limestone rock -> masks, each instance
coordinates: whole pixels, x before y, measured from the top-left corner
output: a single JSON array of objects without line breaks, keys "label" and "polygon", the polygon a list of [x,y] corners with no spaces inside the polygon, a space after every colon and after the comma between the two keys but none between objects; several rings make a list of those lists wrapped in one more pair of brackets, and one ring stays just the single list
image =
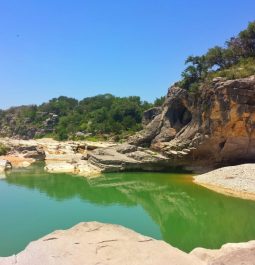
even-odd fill
[{"label": "limestone rock", "polygon": [[76,171],[75,172],[80,175],[90,178],[92,178],[100,175],[102,171],[100,168],[94,165],[93,165],[86,160],[81,160],[81,161],[77,163],[76,167]]},{"label": "limestone rock", "polygon": [[[147,146],[162,153],[171,159],[170,163],[177,163],[181,165],[214,165],[236,164],[242,162],[255,162],[255,75],[248,78],[233,80],[226,80],[221,78],[215,79],[210,84],[204,84],[199,93],[191,93],[183,89],[176,86],[170,87],[161,111],[154,118],[150,119],[154,115],[149,115],[150,111],[145,113],[146,127],[140,132],[129,139],[129,143],[138,146]],[[180,151],[185,153],[179,153],[175,156],[173,151]]]},{"label": "limestone rock", "polygon": [[47,171],[53,173],[74,173],[75,169],[75,166],[73,164],[66,162],[49,162],[51,163],[46,163],[46,166],[43,168]]},{"label": "limestone rock", "polygon": [[169,245],[163,241],[153,239],[139,234],[129,229],[117,225],[105,224],[94,222],[88,223],[81,223],[66,231],[56,231],[28,245],[25,250],[14,256],[5,258],[0,258],[0,265],[10,265],[14,264],[19,265],[78,265],[84,264],[89,265],[99,264],[110,265],[192,265],[203,265],[205,263],[196,257],[183,252]]},{"label": "limestone rock", "polygon": [[142,122],[143,126],[145,126],[151,122],[155,117],[161,113],[162,109],[161,107],[155,107],[153,108],[152,108],[148,110],[145,111],[143,117]]},{"label": "limestone rock", "polygon": [[204,186],[215,191],[234,196],[251,199],[255,199],[255,164],[241,164],[243,165],[232,166],[220,168],[204,174],[200,175],[194,177],[194,182]]},{"label": "limestone rock", "polygon": [[97,167],[101,169],[102,172],[109,172],[131,170],[143,170],[147,171],[154,170],[162,170],[167,168],[170,166],[168,158],[156,152],[153,152],[147,149],[139,148],[135,146],[125,144],[125,145],[116,146],[112,147],[98,149],[90,154],[89,157],[88,162]]},{"label": "limestone rock", "polygon": [[226,265],[253,265],[255,258],[255,241],[251,241],[243,243],[229,243],[224,245],[219,249],[214,250],[201,248],[196,248],[188,254],[168,244],[163,241],[144,236],[131,230],[118,225],[98,223],[99,222],[90,222],[86,223],[81,223],[67,230],[58,230],[36,241],[30,243],[25,250],[16,255],[9,257],[0,257],[0,265],[64,265],[78,265],[82,264],[91,265],[97,264],[112,265],[131,265]]}]

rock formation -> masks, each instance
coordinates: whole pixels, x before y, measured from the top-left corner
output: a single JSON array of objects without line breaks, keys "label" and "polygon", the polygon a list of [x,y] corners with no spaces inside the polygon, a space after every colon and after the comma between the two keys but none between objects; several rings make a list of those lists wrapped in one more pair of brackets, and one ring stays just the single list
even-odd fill
[{"label": "rock formation", "polygon": [[[31,150],[16,150],[17,152],[26,153],[23,157],[37,159],[33,156],[44,155],[38,153],[38,146],[42,146],[46,156],[46,161],[62,161],[61,170],[66,168],[68,172],[75,170],[84,172],[91,168],[96,171],[144,170],[160,170],[175,166],[184,166],[194,168],[198,167],[227,165],[248,162],[255,162],[255,76],[234,80],[226,80],[222,78],[216,78],[212,81],[203,85],[198,92],[193,93],[176,86],[170,88],[163,106],[150,109],[145,112],[143,120],[144,129],[129,139],[129,145],[102,148],[90,153],[88,158],[78,151],[86,146],[78,143],[65,142],[62,144],[55,142],[48,143],[43,140],[35,141],[35,147],[31,146]],[[58,117],[47,120],[47,126],[51,126]],[[56,167],[52,164],[46,168],[50,171],[54,171]],[[70,161],[76,165],[70,167]]]},{"label": "rock formation", "polygon": [[145,113],[145,128],[140,132],[130,139],[129,143],[140,146],[147,146],[154,150],[159,151],[171,159],[171,163],[184,165],[233,164],[244,162],[255,162],[255,75],[248,78],[227,81],[222,78],[216,78],[212,82],[203,85],[199,92],[192,93],[173,85],[169,90],[165,101],[159,114],[158,108],[150,110]]},{"label": "rock formation", "polygon": [[100,148],[89,154],[88,162],[93,165],[99,168],[103,172],[109,172],[131,170],[141,170],[150,171],[155,170],[159,171],[167,168],[169,164],[168,158],[164,156],[157,152],[152,151],[146,148],[138,147],[134,145],[125,144],[121,144],[106,148]]},{"label": "rock formation", "polygon": [[[40,155],[45,155],[47,164],[46,169],[52,172],[75,172],[87,175],[105,171],[142,170],[163,170],[175,166],[182,166],[196,169],[248,162],[255,162],[255,75],[248,78],[227,81],[222,78],[216,78],[212,81],[203,85],[198,92],[194,93],[173,85],[169,90],[165,102],[162,107],[158,107],[145,111],[143,121],[144,129],[129,139],[129,144],[119,145],[110,144],[93,146],[82,142],[61,142],[42,140],[32,140],[28,141],[31,146],[30,150],[22,150],[16,145],[15,150],[20,153],[26,158],[35,159]],[[88,153],[88,149],[98,149]],[[38,152],[41,147],[44,153]]]},{"label": "rock formation", "polygon": [[174,86],[169,89],[165,102],[162,107],[152,108],[145,112],[143,120],[144,129],[129,139],[129,144],[122,145],[104,149],[99,149],[91,153],[88,162],[99,168],[99,171],[146,170],[163,170],[177,166],[181,166],[199,171],[208,171],[211,167],[248,162],[255,162],[255,76],[247,78],[227,81],[221,78],[217,78],[202,87],[199,92],[193,93],[181,88]]}]

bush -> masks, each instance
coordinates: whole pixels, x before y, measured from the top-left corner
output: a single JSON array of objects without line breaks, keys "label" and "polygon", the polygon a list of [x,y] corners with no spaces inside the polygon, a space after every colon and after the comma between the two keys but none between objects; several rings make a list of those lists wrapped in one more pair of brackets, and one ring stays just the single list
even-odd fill
[{"label": "bush", "polygon": [[0,144],[0,155],[5,155],[9,152],[7,151],[10,151],[10,148],[1,143]]},{"label": "bush", "polygon": [[255,58],[246,58],[248,59],[243,59],[237,64],[227,69],[220,70],[209,74],[208,77],[209,81],[210,80],[216,77],[223,77],[229,80],[230,79],[235,79],[248,77],[252,75],[255,75]]}]

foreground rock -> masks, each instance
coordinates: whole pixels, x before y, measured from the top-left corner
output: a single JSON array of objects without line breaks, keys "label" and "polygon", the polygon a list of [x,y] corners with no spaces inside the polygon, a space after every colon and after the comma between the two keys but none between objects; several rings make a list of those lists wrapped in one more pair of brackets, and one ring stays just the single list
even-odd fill
[{"label": "foreground rock", "polygon": [[171,164],[190,166],[227,165],[248,162],[255,162],[255,75],[248,78],[233,80],[225,80],[222,78],[217,78],[208,84],[204,84],[201,90],[195,94],[176,86],[172,86],[169,90],[165,102],[159,112],[158,108],[146,111],[144,121],[145,128],[129,140],[130,143],[140,146],[147,146],[162,153],[171,159]]},{"label": "foreground rock", "polygon": [[106,224],[95,222],[81,223],[68,230],[62,230],[56,231],[36,241],[30,243],[25,250],[16,255],[9,257],[0,258],[0,265],[11,265],[15,264],[20,265],[79,265],[83,264],[90,265],[99,264],[112,265],[173,265],[253,265],[255,258],[255,241],[251,241],[246,243],[232,244],[226,244],[219,250],[210,250],[201,248],[197,248],[189,254],[183,252],[160,240],[156,240],[137,233],[131,230],[118,225]]},{"label": "foreground rock", "polygon": [[56,231],[34,242],[30,243],[26,249],[17,255],[6,258],[0,258],[0,265],[10,265],[14,264],[21,265],[79,265],[83,264],[90,265],[94,264],[115,265],[133,264],[134,265],[192,265],[202,265],[204,263],[194,256],[189,255],[169,245],[163,241],[156,240],[148,237],[143,236],[126,228],[117,225],[105,224],[94,222],[89,223],[81,223],[66,231]]},{"label": "foreground rock", "polygon": [[255,200],[255,164],[244,164],[242,165],[225,167],[211,171],[211,172],[194,177],[194,182],[204,186],[215,191],[234,196]]},{"label": "foreground rock", "polygon": [[201,248],[197,248],[192,251],[191,254],[192,255],[197,257],[205,262],[209,265],[254,265],[255,259],[255,241],[248,241],[250,242],[242,243],[229,243],[222,246],[221,249],[217,250],[213,250]]}]

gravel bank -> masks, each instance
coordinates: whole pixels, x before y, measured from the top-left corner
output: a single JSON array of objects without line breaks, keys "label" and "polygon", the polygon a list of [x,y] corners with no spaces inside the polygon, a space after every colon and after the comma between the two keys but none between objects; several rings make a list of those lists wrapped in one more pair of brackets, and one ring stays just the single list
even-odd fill
[{"label": "gravel bank", "polygon": [[243,198],[255,200],[255,164],[241,164],[243,165],[225,167],[217,169],[207,173],[200,175],[194,177],[194,182],[200,185],[204,186],[217,192],[224,193],[224,194]]}]

